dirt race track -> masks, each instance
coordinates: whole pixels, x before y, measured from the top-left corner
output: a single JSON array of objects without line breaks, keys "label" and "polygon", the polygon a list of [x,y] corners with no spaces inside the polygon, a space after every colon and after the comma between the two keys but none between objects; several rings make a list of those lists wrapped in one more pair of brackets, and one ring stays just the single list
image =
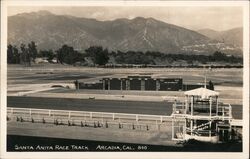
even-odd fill
[{"label": "dirt race track", "polygon": [[[162,115],[171,115],[172,111],[172,103],[164,101],[165,102],[153,102],[131,101],[125,101],[103,100],[81,99],[56,98],[50,98],[28,97],[17,97],[11,96],[13,97],[8,97],[7,105],[10,107],[32,108],[43,109],[52,109],[67,110],[86,111],[105,112],[126,113],[139,114]],[[236,105],[232,105],[233,113],[233,117],[237,119],[242,119],[242,106]]]},{"label": "dirt race track", "polygon": [[[107,112],[112,111],[130,113],[164,115],[170,115],[172,111],[172,104],[168,103],[152,101],[152,102],[121,101],[103,100],[96,100],[76,99],[38,98],[40,93],[47,92],[56,94],[62,96],[67,96],[67,93],[71,93],[75,90],[61,90],[51,90],[51,84],[68,84],[73,85],[73,81],[77,80],[85,82],[91,82],[98,81],[104,77],[122,77],[130,75],[149,75],[153,77],[178,78],[183,78],[183,83],[200,83],[204,82],[204,69],[194,68],[118,68],[114,69],[110,68],[78,67],[54,64],[41,64],[39,65],[34,65],[30,67],[25,67],[18,65],[8,65],[8,95],[13,95],[8,97],[8,106],[17,107],[31,107],[38,108],[61,109],[72,109],[90,111],[102,111]],[[207,81],[211,80],[215,85],[215,90],[220,93],[220,98],[224,99],[227,103],[231,103],[233,107],[233,115],[237,118],[242,118],[242,96],[243,74],[243,69],[231,68],[233,69],[218,69],[206,70],[207,77]],[[109,94],[116,93],[113,95],[134,95],[139,96],[143,95],[150,96],[179,96],[179,94],[183,94],[183,92],[174,92],[138,91],[124,91],[120,92],[110,91]],[[34,97],[21,97],[25,95]],[[82,93],[90,93],[83,90]],[[81,91],[77,93],[81,95]],[[104,93],[100,91],[99,94]],[[20,97],[14,97],[16,96],[22,96]]]},{"label": "dirt race track", "polygon": [[[194,68],[118,68],[114,69],[110,68],[79,67],[67,66],[63,65],[51,64],[44,65],[35,65],[31,67],[25,67],[18,65],[8,65],[8,84],[15,84],[22,83],[24,84],[56,82],[71,82],[76,79],[84,81],[93,81],[98,80],[104,77],[119,77],[138,74],[141,75],[148,75],[156,77],[177,78],[182,77],[184,82],[200,83],[204,82],[204,69]],[[215,84],[219,85],[242,86],[242,82],[243,70],[241,69],[232,68],[230,69],[218,69],[206,70],[207,80],[212,80]]]}]

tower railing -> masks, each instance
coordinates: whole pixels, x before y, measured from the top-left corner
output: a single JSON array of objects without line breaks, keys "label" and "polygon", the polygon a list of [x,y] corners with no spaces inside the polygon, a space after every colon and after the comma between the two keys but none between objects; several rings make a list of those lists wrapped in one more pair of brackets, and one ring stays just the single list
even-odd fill
[{"label": "tower railing", "polygon": [[[225,120],[232,118],[232,109],[231,105],[227,103],[228,104],[221,104],[221,103],[217,105],[219,106],[213,105],[212,106],[212,118],[215,118]],[[187,109],[185,103],[179,101],[175,101],[173,105],[173,108],[172,115],[181,116],[189,115],[189,111],[190,107],[189,105]],[[207,105],[207,107],[203,105],[196,105],[194,108],[194,110],[198,110],[197,109],[201,111],[199,112],[205,111],[205,109],[208,109],[207,112],[209,112],[209,107]],[[193,115],[200,116],[206,116],[206,114],[198,113]],[[198,112],[200,111],[196,111]],[[208,114],[207,115],[208,117]]]},{"label": "tower railing", "polygon": [[173,114],[179,114],[177,115],[186,114],[186,111],[185,104],[181,102],[177,101],[175,101],[173,105],[173,112],[172,110]]}]

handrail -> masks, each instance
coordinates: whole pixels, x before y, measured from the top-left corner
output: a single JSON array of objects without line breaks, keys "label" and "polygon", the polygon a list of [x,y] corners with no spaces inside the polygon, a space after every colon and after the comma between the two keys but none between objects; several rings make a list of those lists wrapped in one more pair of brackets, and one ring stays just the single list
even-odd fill
[{"label": "handrail", "polygon": [[209,125],[210,122],[206,122],[208,123],[204,123],[200,125],[199,124],[196,128],[195,126],[194,129],[198,129],[197,130],[206,126]]}]

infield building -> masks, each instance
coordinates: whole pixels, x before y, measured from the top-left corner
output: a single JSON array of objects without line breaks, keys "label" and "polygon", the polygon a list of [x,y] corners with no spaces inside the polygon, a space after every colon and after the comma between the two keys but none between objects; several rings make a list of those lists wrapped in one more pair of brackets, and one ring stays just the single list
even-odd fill
[{"label": "infield building", "polygon": [[[184,91],[202,87],[205,85],[200,83],[190,84],[184,84],[182,78],[153,78],[150,76],[126,76],[128,77],[114,78],[110,77],[106,78],[102,78],[99,82],[95,82],[89,83],[75,81],[77,88],[82,89],[90,89],[109,90],[128,90],[149,91]],[[207,86],[207,88],[213,90],[213,82],[212,84],[211,80]]]}]

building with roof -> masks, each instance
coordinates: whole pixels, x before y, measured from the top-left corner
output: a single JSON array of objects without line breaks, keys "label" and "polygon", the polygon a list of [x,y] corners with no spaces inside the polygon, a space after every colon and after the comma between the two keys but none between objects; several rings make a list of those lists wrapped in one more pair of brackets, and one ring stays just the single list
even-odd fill
[{"label": "building with roof", "polygon": [[221,142],[226,142],[231,139],[235,137],[232,132],[234,131],[232,128],[233,124],[232,123],[233,120],[232,115],[232,109],[230,104],[225,104],[220,102],[218,97],[219,93],[215,91],[204,88],[199,88],[184,92],[185,98],[184,102],[175,101],[173,105],[172,120],[172,140],[185,140],[194,139],[200,141],[216,143]]},{"label": "building with roof", "polygon": [[[149,76],[143,76],[135,75],[137,76],[116,77],[110,77],[102,78],[100,81],[96,82],[90,82],[86,83],[82,82],[76,83],[76,88],[83,89],[90,89],[111,90],[128,90],[147,91],[184,91],[197,88],[204,86],[204,84],[197,84],[199,83],[193,84],[184,84],[182,78],[161,78],[157,77],[157,78]],[[213,89],[213,83],[210,81],[208,85],[206,87],[210,89]]]}]

